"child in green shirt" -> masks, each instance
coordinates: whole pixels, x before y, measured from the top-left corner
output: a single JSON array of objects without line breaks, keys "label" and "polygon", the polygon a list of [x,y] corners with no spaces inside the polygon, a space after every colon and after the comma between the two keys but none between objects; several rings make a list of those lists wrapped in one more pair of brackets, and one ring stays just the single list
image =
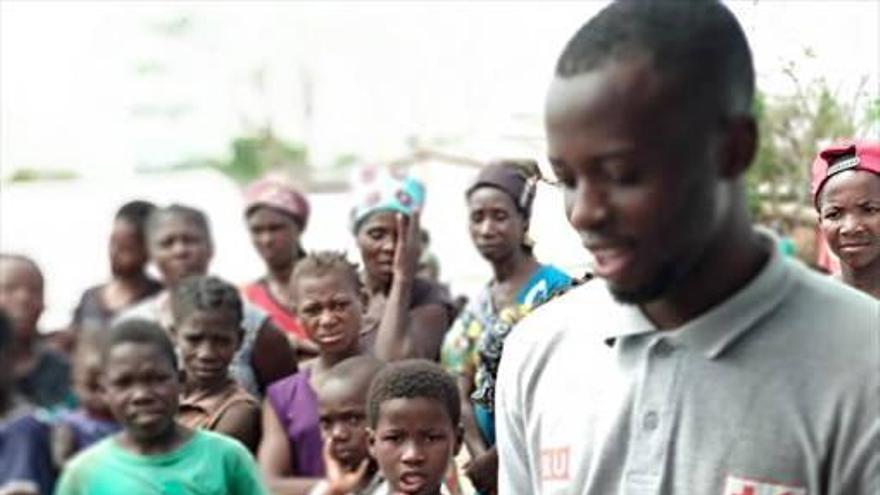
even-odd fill
[{"label": "child in green shirt", "polygon": [[245,447],[235,440],[211,432],[191,430],[175,422],[180,392],[176,355],[172,344],[163,329],[154,323],[141,320],[127,320],[114,327],[103,352],[105,392],[110,408],[123,427],[123,431],[92,446],[73,459],[67,466],[56,489],[56,495],[142,494],[147,495],[205,495],[222,494],[259,495],[268,493],[261,480],[255,462]]}]

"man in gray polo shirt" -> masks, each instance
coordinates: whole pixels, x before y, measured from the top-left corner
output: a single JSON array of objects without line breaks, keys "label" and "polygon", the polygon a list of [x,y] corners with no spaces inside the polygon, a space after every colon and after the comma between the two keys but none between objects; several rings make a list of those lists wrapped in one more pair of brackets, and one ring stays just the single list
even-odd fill
[{"label": "man in gray polo shirt", "polygon": [[594,257],[598,281],[590,282],[532,313],[507,339],[499,372],[496,411],[500,467],[500,494],[682,494],[755,495],[880,494],[880,303],[777,254],[773,236],[750,226],[742,177],[754,155],[758,137],[751,111],[755,75],[745,36],[733,15],[719,2],[654,2],[613,3],[581,28],[561,54],[545,105],[549,158],[564,191],[567,216]]}]

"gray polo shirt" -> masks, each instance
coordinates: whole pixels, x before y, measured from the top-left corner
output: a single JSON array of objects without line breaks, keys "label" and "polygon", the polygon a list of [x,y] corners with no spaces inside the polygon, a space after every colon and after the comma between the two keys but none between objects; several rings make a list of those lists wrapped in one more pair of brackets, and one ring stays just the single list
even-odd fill
[{"label": "gray polo shirt", "polygon": [[603,281],[590,282],[534,312],[508,338],[499,372],[496,423],[500,462],[500,494],[682,494],[757,495],[880,494],[880,302],[778,255],[774,248],[772,258],[753,281],[728,300],[674,331],[658,331],[636,307],[615,302]]}]

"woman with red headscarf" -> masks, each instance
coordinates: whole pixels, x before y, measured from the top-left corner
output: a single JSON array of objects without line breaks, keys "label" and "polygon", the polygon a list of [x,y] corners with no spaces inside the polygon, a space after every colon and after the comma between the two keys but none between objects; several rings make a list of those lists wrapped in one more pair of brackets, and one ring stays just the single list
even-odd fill
[{"label": "woman with red headscarf", "polygon": [[880,142],[849,141],[824,148],[819,154],[812,167],[812,188],[814,203],[819,213],[819,227],[833,253],[839,258],[841,270],[840,276],[843,282],[880,299]]},{"label": "woman with red headscarf", "polygon": [[245,191],[245,218],[254,246],[266,265],[267,274],[242,288],[244,298],[268,313],[275,325],[287,333],[295,342],[299,350],[306,350],[314,347],[307,337],[294,312],[289,290],[291,274],[297,261],[305,255],[300,240],[308,221],[310,209],[306,196],[292,186],[276,178],[265,178],[250,185]]}]

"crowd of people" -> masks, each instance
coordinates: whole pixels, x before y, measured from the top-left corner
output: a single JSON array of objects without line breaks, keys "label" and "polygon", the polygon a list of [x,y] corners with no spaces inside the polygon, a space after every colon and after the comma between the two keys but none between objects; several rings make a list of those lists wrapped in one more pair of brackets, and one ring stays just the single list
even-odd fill
[{"label": "crowd of people", "polygon": [[[462,305],[436,280],[437,260],[428,253],[420,216],[427,196],[424,184],[396,169],[365,168],[352,194],[351,222],[348,227],[360,253],[360,266],[335,250],[305,250],[300,237],[309,226],[310,202],[304,193],[280,178],[264,178],[245,188],[244,224],[266,268],[264,276],[237,286],[209,269],[215,247],[207,214],[183,203],[160,206],[136,199],[118,209],[109,240],[111,280],[84,291],[67,331],[48,337],[39,331],[45,273],[25,254],[0,253],[0,494],[451,494],[606,494],[611,493],[880,494],[880,141],[848,140],[820,149],[811,171],[818,228],[842,264],[838,276],[823,275],[784,255],[771,231],[751,224],[742,179],[755,154],[758,137],[752,107],[755,79],[750,50],[738,21],[720,2],[612,2],[580,28],[559,57],[546,102],[548,153],[569,221],[595,260],[591,274],[576,277],[536,258],[529,232],[537,183],[547,180],[533,160],[505,159],[487,163],[462,195],[473,245],[492,270],[492,278]],[[151,262],[160,278],[154,281],[146,269]]]}]

